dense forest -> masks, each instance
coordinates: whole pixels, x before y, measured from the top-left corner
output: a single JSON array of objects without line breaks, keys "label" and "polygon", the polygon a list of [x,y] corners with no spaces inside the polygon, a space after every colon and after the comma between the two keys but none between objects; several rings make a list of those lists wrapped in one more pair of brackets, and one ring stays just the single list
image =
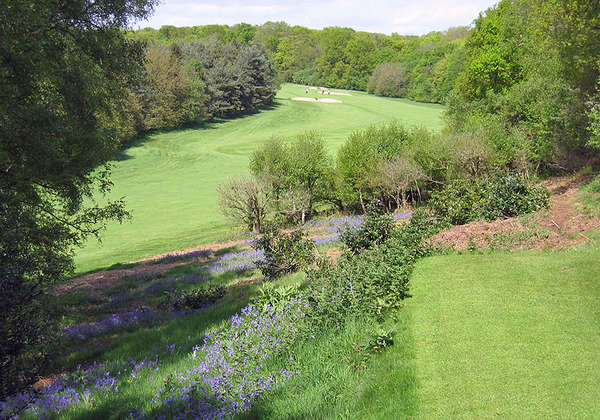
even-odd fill
[{"label": "dense forest", "polygon": [[[569,171],[597,161],[600,144],[600,6],[597,0],[504,0],[478,17],[473,28],[460,27],[421,36],[381,35],[335,27],[316,30],[279,23],[248,25],[126,30],[130,20],[149,16],[155,0],[103,0],[68,3],[45,0],[33,3],[20,1],[0,10],[0,81],[4,89],[0,99],[0,302],[0,399],[31,384],[42,368],[52,338],[52,320],[44,305],[49,288],[73,272],[73,250],[88,237],[99,234],[107,220],[123,220],[129,217],[122,200],[99,205],[94,198],[111,190],[108,162],[127,139],[152,130],[175,128],[212,118],[242,114],[272,103],[279,81],[370,91],[382,95],[447,104],[447,128],[440,134],[390,124],[354,133],[341,148],[335,162],[325,154],[323,138],[312,132],[291,141],[273,140],[252,155],[250,168],[261,188],[252,190],[271,198],[277,211],[300,223],[310,219],[319,204],[327,203],[347,211],[366,211],[366,201],[381,199],[388,210],[431,197],[435,209],[444,216],[454,199],[471,200],[473,187],[485,203],[498,203],[490,195],[508,191],[504,201],[521,210],[509,194],[531,201],[528,210],[548,198],[529,188],[530,178]],[[500,216],[495,205],[487,205],[484,217]],[[247,220],[248,227],[260,230],[261,220]]]},{"label": "dense forest", "polygon": [[187,124],[196,123],[215,117],[231,116],[255,110],[272,102],[275,96],[276,80],[276,72],[273,64],[261,44],[251,45],[211,40],[205,43],[195,42],[191,43],[185,42],[166,44],[151,42],[145,44],[143,66],[135,76],[135,80],[128,88],[127,109],[117,123],[123,140],[127,140],[148,131],[181,127]]},{"label": "dense forest", "polygon": [[[302,84],[368,91],[383,96],[405,97],[418,101],[444,103],[464,62],[464,42],[470,31],[468,27],[458,27],[421,36],[388,35],[355,31],[351,28],[329,27],[322,30],[314,30],[299,26],[291,26],[284,22],[268,22],[257,26],[242,23],[231,27],[226,25],[211,25],[188,27],[163,26],[159,29],[147,28],[128,33],[128,37],[134,40],[167,44],[182,42],[220,42],[228,44],[263,45],[276,67],[281,80]],[[395,64],[391,68],[388,63]]]}]

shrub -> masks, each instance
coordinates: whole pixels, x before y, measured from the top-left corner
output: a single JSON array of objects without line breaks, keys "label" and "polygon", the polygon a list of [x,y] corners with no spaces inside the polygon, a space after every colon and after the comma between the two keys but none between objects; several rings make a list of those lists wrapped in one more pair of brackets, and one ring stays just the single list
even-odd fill
[{"label": "shrub", "polygon": [[409,247],[413,250],[414,254],[418,258],[430,255],[435,251],[426,242],[427,239],[450,226],[448,222],[438,217],[428,209],[424,208],[419,208],[413,212],[409,223],[405,223],[399,228],[394,230],[392,235],[395,242],[402,246]]},{"label": "shrub", "polygon": [[289,303],[292,298],[298,298],[300,295],[300,291],[298,287],[294,285],[284,285],[276,288],[270,283],[264,283],[259,290],[259,295],[253,299],[253,305],[262,310],[266,310],[269,308],[279,312]]},{"label": "shrub", "polygon": [[314,255],[315,243],[311,240],[305,238],[304,233],[300,230],[293,231],[288,233],[282,232],[274,226],[269,226],[265,231],[263,235],[254,241],[253,246],[255,250],[264,250],[264,260],[255,262],[257,266],[268,280],[272,280],[284,274],[293,272],[306,267],[314,261]]},{"label": "shrub", "polygon": [[312,317],[310,324],[316,328],[336,328],[350,316],[358,317],[369,316],[381,321],[390,312],[400,308],[404,299],[410,296],[408,284],[415,262],[431,252],[425,245],[425,240],[445,227],[445,223],[437,219],[427,212],[419,211],[414,219],[399,228],[393,228],[388,240],[365,251],[359,255],[348,253],[340,258],[337,267],[330,263],[324,262],[317,269],[309,271],[308,278],[310,286],[307,290],[307,298],[312,306],[308,316]]},{"label": "shrub", "polygon": [[514,173],[510,173],[474,180],[457,179],[448,184],[441,190],[433,193],[428,205],[436,215],[455,225],[463,224],[477,220],[484,220],[491,221],[499,218],[512,217],[536,211],[549,206],[549,192],[545,187],[532,185],[522,176]]},{"label": "shrub", "polygon": [[447,184],[444,188],[433,193],[428,203],[429,208],[438,216],[443,218],[453,224],[458,225],[465,224],[481,217],[479,207],[483,199],[482,192],[477,186],[477,181],[462,179],[456,179]]},{"label": "shrub", "polygon": [[411,139],[411,131],[399,124],[394,122],[387,124],[368,127],[367,129],[353,132],[337,152],[337,171],[339,184],[338,193],[343,204],[348,208],[361,209],[366,212],[365,204],[377,197],[377,192],[373,187],[376,170],[383,160],[389,160],[401,154],[403,148]]},{"label": "shrub", "polygon": [[348,248],[352,254],[357,254],[365,250],[384,243],[390,236],[393,230],[394,222],[392,217],[384,213],[380,203],[376,202],[370,205],[363,224],[356,228],[350,228],[341,233],[341,239]]},{"label": "shrub", "polygon": [[240,178],[236,179],[232,179],[216,189],[220,196],[219,203],[222,213],[231,220],[237,223],[242,224],[252,231],[261,232],[267,212],[268,206],[268,189],[265,183],[255,178]]},{"label": "shrub", "polygon": [[584,188],[588,191],[595,193],[600,193],[600,175],[598,175]]},{"label": "shrub", "polygon": [[484,219],[489,221],[505,217],[512,217],[537,211],[543,208],[547,208],[549,204],[549,192],[546,187],[540,186],[532,185],[523,177],[516,174],[505,174],[507,175],[492,178],[485,182],[482,187],[486,192],[486,199],[482,207],[482,214]]},{"label": "shrub", "polygon": [[315,205],[320,202],[327,201],[332,199],[333,168],[325,148],[325,144],[322,136],[316,132],[308,131],[299,135],[288,144],[283,138],[273,137],[261,147],[255,150],[250,160],[250,169],[256,177],[265,183],[269,197],[270,205],[279,217],[285,222],[304,222],[312,217]]}]

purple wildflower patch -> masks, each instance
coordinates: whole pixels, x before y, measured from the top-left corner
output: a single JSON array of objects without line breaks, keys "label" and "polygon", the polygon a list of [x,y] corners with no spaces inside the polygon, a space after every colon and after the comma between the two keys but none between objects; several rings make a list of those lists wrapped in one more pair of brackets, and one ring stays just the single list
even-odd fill
[{"label": "purple wildflower patch", "polygon": [[191,259],[201,259],[208,258],[212,254],[212,250],[197,250],[183,253],[179,252],[170,253],[165,255],[158,259],[152,261],[152,263],[159,264],[171,263],[182,260]]},{"label": "purple wildflower patch", "polygon": [[338,233],[331,235],[321,238],[315,238],[314,241],[316,245],[326,245],[340,240],[340,235],[341,234]]},{"label": "purple wildflower patch", "polygon": [[264,251],[260,250],[244,250],[244,251],[228,253],[222,255],[216,258],[216,261],[208,266],[209,272],[213,274],[220,274],[230,272],[239,273],[256,269],[256,261],[264,261]]},{"label": "purple wildflower patch", "polygon": [[392,218],[397,219],[399,219],[408,218],[412,216],[412,212],[406,212],[404,213],[398,213],[393,215]]},{"label": "purple wildflower patch", "polygon": [[[197,363],[192,368],[174,375],[166,385],[161,388],[154,398],[154,403],[162,403],[162,408],[175,417],[186,418],[212,418],[233,415],[247,410],[266,391],[285,382],[298,373],[283,369],[271,372],[265,370],[263,363],[282,351],[298,338],[299,325],[309,307],[308,303],[299,298],[290,300],[283,310],[276,310],[268,304],[262,310],[255,306],[250,305],[242,309],[241,313],[234,315],[227,324],[215,331],[206,334],[202,346],[195,346],[190,358]],[[144,414],[138,413],[138,416],[144,418]]]},{"label": "purple wildflower patch", "polygon": [[180,311],[175,311],[164,313],[157,312],[145,307],[132,311],[120,314],[114,314],[96,323],[86,323],[76,326],[64,329],[64,338],[71,341],[83,341],[100,336],[136,325],[142,324],[151,325],[181,317],[195,314],[206,309],[209,305],[202,308],[192,310]]},{"label": "purple wildflower patch", "polygon": [[155,347],[152,354],[140,360],[134,360],[100,363],[96,362],[84,368],[79,365],[73,373],[60,375],[50,386],[16,394],[0,402],[0,418],[16,419],[23,415],[29,415],[39,418],[55,418],[73,405],[88,404],[92,403],[97,394],[101,399],[111,392],[119,393],[119,381],[124,380],[130,381],[145,373],[149,373],[159,370],[162,365],[162,359],[182,351],[189,350],[189,346],[177,346],[173,344],[163,348]]}]

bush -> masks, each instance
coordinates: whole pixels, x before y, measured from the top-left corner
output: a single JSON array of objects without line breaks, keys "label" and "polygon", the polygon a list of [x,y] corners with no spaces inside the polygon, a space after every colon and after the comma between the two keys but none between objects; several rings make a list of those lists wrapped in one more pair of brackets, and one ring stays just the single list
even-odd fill
[{"label": "bush", "polygon": [[600,175],[598,175],[584,188],[588,191],[594,193],[600,193]]},{"label": "bush", "polygon": [[300,230],[293,231],[288,233],[282,232],[274,226],[269,226],[265,231],[263,235],[254,241],[253,246],[255,250],[264,250],[264,260],[255,262],[257,266],[268,280],[274,279],[284,274],[294,272],[306,267],[314,261],[314,255],[315,243],[311,240],[305,238],[304,233]]},{"label": "bush", "polygon": [[428,203],[429,208],[438,216],[443,218],[454,225],[461,225],[480,218],[480,205],[483,200],[482,192],[477,186],[477,181],[462,179],[457,179],[452,181],[442,189],[433,193]]},{"label": "bush", "polygon": [[516,174],[508,174],[503,176],[491,178],[488,182],[484,183],[483,188],[486,192],[486,198],[482,210],[484,219],[489,221],[501,218],[512,217],[533,212],[549,206],[549,192],[546,187],[533,185],[527,182],[525,178]]},{"label": "bush", "polygon": [[543,208],[547,208],[549,204],[549,192],[545,187],[532,185],[521,175],[510,173],[482,179],[473,180],[457,179],[448,184],[441,190],[433,193],[428,204],[435,214],[450,223],[458,225],[477,220],[485,220],[490,221],[500,218],[512,217],[533,212]]},{"label": "bush", "polygon": [[438,217],[429,210],[425,208],[419,208],[413,212],[409,223],[405,223],[399,228],[394,230],[392,236],[395,242],[403,246],[411,248],[417,258],[428,256],[432,254],[435,250],[426,244],[426,240],[441,231],[445,230],[450,226],[448,222]]},{"label": "bush", "polygon": [[366,213],[365,204],[377,197],[378,192],[373,187],[376,171],[382,161],[391,159],[400,155],[404,147],[411,139],[411,131],[400,124],[394,122],[377,126],[371,126],[364,130],[356,131],[351,134],[340,148],[337,155],[338,193],[341,200],[346,208],[361,209]]},{"label": "bush", "polygon": [[346,229],[341,235],[341,239],[348,248],[352,254],[357,254],[365,250],[384,243],[390,236],[393,230],[394,222],[392,217],[383,213],[383,208],[376,202],[370,205],[363,224],[356,228]]},{"label": "bush", "polygon": [[224,184],[217,187],[217,191],[220,195],[219,200],[219,205],[222,213],[235,223],[242,224],[250,230],[260,233],[266,217],[269,203],[268,198],[268,186],[262,181],[253,177],[243,178],[231,179]]},{"label": "bush", "polygon": [[400,308],[404,299],[410,296],[408,284],[415,262],[430,252],[424,244],[425,240],[446,226],[427,212],[419,211],[414,219],[399,228],[393,228],[387,240],[381,244],[368,249],[359,255],[350,253],[340,257],[337,267],[324,261],[319,268],[308,273],[309,286],[306,297],[311,304],[311,325],[322,328],[333,328],[340,325],[350,316],[360,317],[367,316],[381,320],[390,312]]},{"label": "bush", "polygon": [[270,283],[264,283],[259,290],[259,295],[253,299],[253,305],[263,311],[275,310],[276,312],[280,312],[288,305],[292,298],[298,298],[300,295],[300,291],[298,287],[294,285],[284,285],[276,288]]}]

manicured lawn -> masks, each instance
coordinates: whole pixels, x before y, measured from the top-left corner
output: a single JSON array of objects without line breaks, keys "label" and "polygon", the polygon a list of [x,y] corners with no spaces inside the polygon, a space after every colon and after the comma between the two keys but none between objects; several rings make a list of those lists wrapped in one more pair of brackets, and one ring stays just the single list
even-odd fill
[{"label": "manicured lawn", "polygon": [[306,96],[302,86],[286,84],[280,90],[274,107],[246,117],[212,123],[200,127],[153,134],[141,140],[126,150],[114,162],[112,179],[114,183],[112,198],[126,197],[127,205],[133,214],[132,222],[121,225],[111,223],[103,236],[102,246],[94,240],[76,254],[77,271],[83,272],[220,239],[228,235],[230,227],[219,211],[216,187],[229,177],[247,173],[248,157],[256,147],[273,135],[292,136],[309,129],[322,132],[332,153],[340,146],[351,131],[376,123],[395,119],[410,125],[418,125],[438,130],[442,127],[441,115],[444,108],[439,105],[417,103],[401,99],[380,98],[360,92],[350,92],[352,96],[329,96],[344,102],[340,104],[291,101],[291,97]]},{"label": "manicured lawn", "polygon": [[413,297],[407,308],[412,313],[419,401],[419,418],[600,418],[600,251],[589,249],[564,253],[532,253],[444,256],[425,259],[417,267],[412,280]]}]

